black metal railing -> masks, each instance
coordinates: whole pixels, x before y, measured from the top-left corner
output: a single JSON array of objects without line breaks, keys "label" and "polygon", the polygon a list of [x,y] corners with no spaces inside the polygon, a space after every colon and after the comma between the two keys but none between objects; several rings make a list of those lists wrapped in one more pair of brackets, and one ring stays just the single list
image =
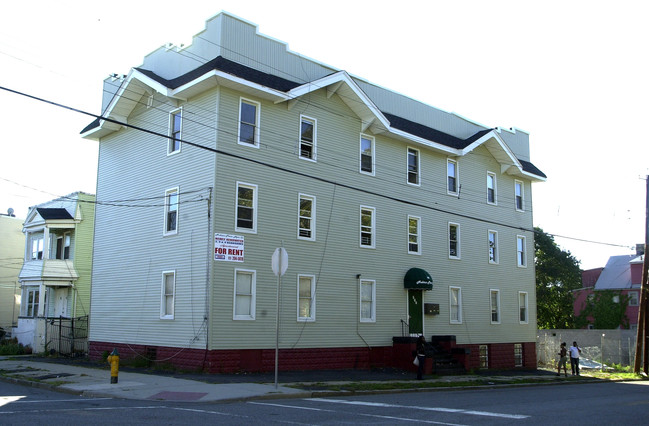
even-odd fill
[{"label": "black metal railing", "polygon": [[69,357],[83,356],[88,353],[88,315],[74,318],[61,317],[63,316],[46,318],[46,335],[47,339],[46,346],[46,351]]}]

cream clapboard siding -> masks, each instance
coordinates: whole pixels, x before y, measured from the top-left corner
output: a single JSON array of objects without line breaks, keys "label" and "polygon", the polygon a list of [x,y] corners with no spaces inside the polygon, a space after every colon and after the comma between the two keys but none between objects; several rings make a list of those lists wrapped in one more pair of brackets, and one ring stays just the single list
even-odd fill
[{"label": "cream clapboard siding", "polygon": [[[400,319],[407,319],[406,292],[403,288],[403,276],[410,267],[422,267],[431,273],[435,281],[434,290],[425,293],[424,303],[440,303],[440,316],[425,317],[425,334],[457,334],[459,343],[514,342],[534,340],[536,320],[530,311],[530,323],[522,326],[518,321],[518,291],[528,291],[529,307],[534,307],[533,238],[531,234],[442,212],[404,204],[339,186],[328,184],[259,165],[219,156],[217,170],[215,232],[233,233],[237,181],[258,185],[258,234],[245,234],[246,259],[244,263],[216,262],[213,269],[214,279],[211,348],[272,347],[274,343],[276,280],[269,268],[272,251],[283,242],[289,254],[289,268],[282,280],[281,339],[283,347],[389,345],[393,336],[401,334]],[[220,149],[294,170],[441,209],[531,229],[531,190],[528,182],[525,188],[526,213],[514,212],[513,178],[497,173],[501,168],[484,147],[458,160],[462,190],[459,198],[446,194],[446,156],[421,149],[422,186],[414,187],[406,184],[407,144],[376,135],[376,177],[361,175],[358,171],[358,150],[360,123],[336,96],[328,100],[322,90],[310,94],[309,103],[298,103],[290,112],[285,106],[261,102],[261,149],[238,145],[236,140],[239,94],[225,89],[221,93],[219,129],[233,129],[220,132]],[[232,314],[235,268],[256,270],[256,321],[233,321]],[[297,322],[297,274],[315,275],[318,279],[316,294],[316,321],[312,323]],[[297,201],[299,192],[316,196],[317,240],[313,242],[297,240]],[[300,112],[317,119],[317,163],[296,158]],[[359,324],[357,274],[376,281],[377,322],[369,324]],[[376,207],[376,249],[359,249],[359,205]],[[407,214],[421,217],[423,255],[407,255]],[[464,322],[459,325],[449,325],[448,290],[449,285],[462,287]],[[448,259],[447,225],[449,221],[461,224],[461,261]],[[489,288],[501,290],[501,325],[490,324]],[[488,264],[487,232],[490,228],[498,231],[500,258],[498,266]],[[486,177],[488,169],[498,175],[498,206],[486,205]],[[528,268],[516,268],[516,237],[519,233],[527,236]]]},{"label": "cream clapboard siding", "polygon": [[73,316],[81,316],[88,315],[90,311],[90,299],[92,275],[92,261],[96,197],[90,194],[78,193],[77,207],[81,212],[81,221],[76,225],[73,238],[71,245],[74,255],[73,264],[79,278],[76,281],[74,291],[77,293],[71,298],[74,305],[70,311]]},{"label": "cream clapboard siding", "polygon": [[[167,139],[130,129],[123,129],[100,142],[96,224],[90,334],[90,340],[200,348],[205,347],[204,327],[208,242],[207,201],[189,202],[208,195],[207,190],[186,194],[213,186],[214,154],[185,144],[179,154],[167,156]],[[208,94],[188,101],[183,107],[182,138],[215,148],[215,94]],[[176,105],[164,104],[170,100],[156,95],[153,108],[146,108],[146,98],[142,99],[129,118],[129,123],[166,134],[169,126],[169,112],[176,109]],[[174,320],[160,320],[162,281],[162,272],[176,270]],[[180,192],[177,235],[163,236],[165,209],[163,199],[165,191],[177,187]],[[144,199],[128,203],[131,207],[116,207],[103,202],[112,200]],[[151,207],[133,207],[146,204]]]}]

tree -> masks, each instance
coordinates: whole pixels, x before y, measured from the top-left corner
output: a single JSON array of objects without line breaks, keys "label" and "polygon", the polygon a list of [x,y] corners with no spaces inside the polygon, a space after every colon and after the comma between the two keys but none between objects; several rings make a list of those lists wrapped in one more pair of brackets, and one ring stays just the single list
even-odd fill
[{"label": "tree", "polygon": [[605,290],[594,291],[592,299],[587,300],[584,308],[575,320],[575,326],[579,328],[585,327],[592,322],[594,329],[615,329],[620,327],[629,329],[629,321],[626,315],[629,297],[621,293],[621,291]]},{"label": "tree", "polygon": [[562,250],[555,242],[552,236],[544,232],[541,228],[535,227],[535,255],[536,277],[537,309],[537,320],[538,328],[555,329],[573,328],[574,324],[572,291],[581,288],[582,283],[579,262],[569,251]]}]

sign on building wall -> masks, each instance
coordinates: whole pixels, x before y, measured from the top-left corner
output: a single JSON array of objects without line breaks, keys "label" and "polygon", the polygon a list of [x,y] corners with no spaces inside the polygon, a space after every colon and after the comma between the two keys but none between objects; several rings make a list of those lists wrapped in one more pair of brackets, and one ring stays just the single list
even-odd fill
[{"label": "sign on building wall", "polygon": [[217,261],[240,262],[244,262],[244,236],[241,236],[215,233],[215,239],[214,260]]}]

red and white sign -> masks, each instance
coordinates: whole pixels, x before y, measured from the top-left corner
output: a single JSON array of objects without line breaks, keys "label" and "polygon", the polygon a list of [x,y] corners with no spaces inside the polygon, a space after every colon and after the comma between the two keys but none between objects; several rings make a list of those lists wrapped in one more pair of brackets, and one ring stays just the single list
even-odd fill
[{"label": "red and white sign", "polygon": [[244,262],[244,236],[241,236],[215,233],[214,254],[214,261],[240,262]]}]

